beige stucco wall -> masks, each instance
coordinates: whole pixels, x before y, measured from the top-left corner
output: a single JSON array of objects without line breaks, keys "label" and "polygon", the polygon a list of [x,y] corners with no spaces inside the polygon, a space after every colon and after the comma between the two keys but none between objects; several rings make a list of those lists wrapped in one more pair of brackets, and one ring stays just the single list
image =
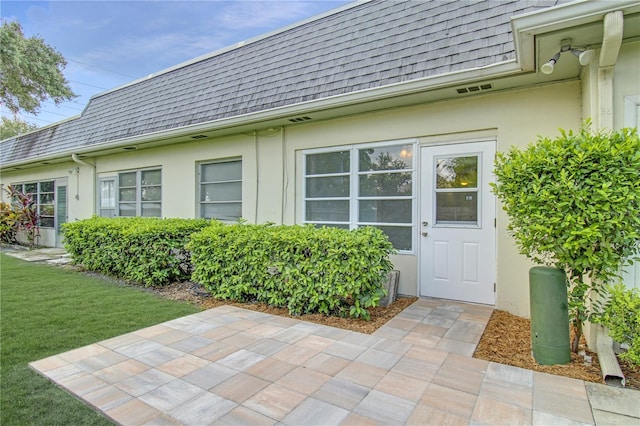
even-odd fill
[{"label": "beige stucco wall", "polygon": [[[297,167],[296,154],[305,149],[408,138],[419,138],[421,145],[441,140],[468,140],[476,136],[482,138],[490,134],[495,135],[498,151],[503,151],[514,145],[524,147],[527,143],[535,141],[538,135],[558,135],[558,128],[578,129],[581,121],[580,81],[572,81],[548,86],[466,98],[455,100],[354,116],[323,122],[295,126],[287,129],[286,138],[286,163],[289,171],[294,163]],[[498,251],[497,293],[496,307],[524,316],[529,316],[528,285],[528,270],[531,265],[525,257],[517,253],[512,239],[506,232],[507,216],[499,208],[497,245]],[[417,254],[395,256],[396,265],[401,271],[400,294],[417,294]],[[290,185],[285,191],[285,223],[296,223],[298,211],[295,201],[300,199],[300,176],[295,179],[296,185]]]},{"label": "beige stucco wall", "polygon": [[162,171],[162,216],[168,218],[179,217],[192,218],[198,216],[196,199],[197,193],[197,171],[199,162],[216,161],[230,159],[243,159],[243,216],[252,222],[255,217],[255,198],[257,177],[255,171],[255,146],[253,136],[247,135],[238,135],[229,137],[192,142],[150,149],[141,149],[98,158],[96,162],[98,178],[114,176],[121,171],[160,167]]},{"label": "beige stucco wall", "polygon": [[625,98],[630,97],[635,97],[636,102],[640,102],[637,97],[640,97],[640,41],[635,43],[625,44],[621,47],[615,69],[613,84],[614,108],[614,128],[619,129],[625,126],[624,120],[625,112]]},{"label": "beige stucco wall", "polygon": [[[70,162],[49,166],[45,166],[10,172],[3,172],[0,176],[0,183],[4,188],[10,184],[21,183],[27,183],[37,181],[46,181],[55,180],[59,183],[67,183],[68,190],[68,203],[69,211],[75,213],[69,213],[69,220],[73,220],[72,214],[79,214],[85,210],[89,210],[90,206],[84,206],[80,199],[75,198],[79,188],[90,184],[91,179],[83,180],[79,179],[76,168],[77,164]],[[40,228],[40,237],[37,243],[43,246],[55,246],[58,241],[56,241],[56,231],[52,228]],[[2,189],[2,201],[9,202],[6,192]],[[19,236],[19,240],[26,243],[26,239]]]},{"label": "beige stucco wall", "polygon": [[[524,146],[540,135],[556,136],[558,128],[578,129],[581,121],[580,81],[574,81],[540,87],[466,97],[454,100],[394,109],[287,127],[150,149],[141,149],[94,159],[98,178],[113,176],[119,171],[162,166],[162,208],[164,217],[197,217],[197,162],[242,157],[243,165],[243,217],[251,222],[299,223],[301,180],[299,173],[301,153],[303,149],[415,138],[421,144],[491,138],[496,140],[499,152],[513,145]],[[518,254],[506,229],[507,218],[499,208],[497,236],[497,288],[496,307],[524,316],[529,314],[527,271],[531,265],[524,256]],[[88,218],[95,212],[95,185],[90,167],[70,163],[53,169],[35,169],[1,175],[2,183],[60,176],[69,177],[69,220]],[[393,260],[397,269],[401,270],[400,294],[418,294],[418,248],[414,253],[394,256]],[[68,171],[80,167],[79,179]]]}]

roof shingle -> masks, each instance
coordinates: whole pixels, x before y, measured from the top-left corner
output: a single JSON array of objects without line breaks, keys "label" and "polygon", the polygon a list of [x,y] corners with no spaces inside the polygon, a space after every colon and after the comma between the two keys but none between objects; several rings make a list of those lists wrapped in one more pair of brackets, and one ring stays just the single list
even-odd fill
[{"label": "roof shingle", "polygon": [[317,19],[244,45],[115,90],[93,97],[80,117],[1,143],[0,163],[7,163],[104,143],[115,140],[264,110],[405,81],[489,65],[515,58],[510,22],[512,16],[555,5],[555,0],[521,1],[393,1],[373,0]]}]

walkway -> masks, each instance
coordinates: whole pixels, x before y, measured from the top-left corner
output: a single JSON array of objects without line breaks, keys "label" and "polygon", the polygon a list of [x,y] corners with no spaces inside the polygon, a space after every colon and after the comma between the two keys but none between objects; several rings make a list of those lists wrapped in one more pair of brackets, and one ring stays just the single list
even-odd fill
[{"label": "walkway", "polygon": [[[420,299],[373,334],[368,335],[232,307],[224,306],[181,318],[31,363],[31,367],[120,424],[135,425],[282,424],[286,425],[381,424],[534,424],[538,425],[563,424],[640,425],[640,392],[570,379],[471,358],[491,312],[491,308],[439,300]],[[66,253],[60,249],[6,250],[8,254],[31,261],[68,262]]]},{"label": "walkway", "polygon": [[573,379],[545,374],[476,359],[471,356],[492,310],[486,307],[438,300],[420,299],[372,335],[368,335],[228,306],[218,307],[34,362],[30,366],[122,425],[282,424],[286,425],[387,424],[594,424],[594,416],[604,415],[603,422],[640,423],[639,392],[613,389],[621,395],[614,400],[624,403],[631,417],[592,409],[587,390],[590,386],[600,393],[600,404],[606,411],[611,407],[610,388]]}]

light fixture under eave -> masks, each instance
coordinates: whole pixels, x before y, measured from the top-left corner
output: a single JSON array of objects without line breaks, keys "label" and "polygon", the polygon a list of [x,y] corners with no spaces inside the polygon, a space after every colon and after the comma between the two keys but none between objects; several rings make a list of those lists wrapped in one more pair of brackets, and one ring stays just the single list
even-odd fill
[{"label": "light fixture under eave", "polygon": [[582,65],[586,65],[590,63],[595,55],[594,51],[590,49],[586,50],[577,49],[573,48],[575,49],[571,49],[571,53],[577,57],[578,57],[579,63]]},{"label": "light fixture under eave", "polygon": [[556,64],[560,57],[560,52],[558,52],[546,63],[541,66],[541,72],[544,74],[550,74],[553,72],[555,64]]},{"label": "light fixture under eave", "polygon": [[555,54],[551,59],[540,67],[540,71],[544,74],[550,75],[554,71],[554,67],[558,61],[562,53],[571,52],[574,56],[578,57],[578,60],[581,66],[589,64],[592,60],[595,54],[594,50],[588,49],[580,49],[571,47],[571,39],[565,39],[561,41],[561,46],[560,51]]}]

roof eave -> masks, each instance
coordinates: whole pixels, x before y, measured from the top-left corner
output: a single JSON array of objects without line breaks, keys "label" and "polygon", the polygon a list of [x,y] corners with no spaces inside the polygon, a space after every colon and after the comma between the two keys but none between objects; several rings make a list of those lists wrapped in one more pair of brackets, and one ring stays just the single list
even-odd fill
[{"label": "roof eave", "polygon": [[18,167],[34,163],[69,157],[73,154],[86,155],[111,149],[134,145],[156,142],[160,139],[170,139],[201,132],[218,130],[260,123],[271,120],[307,114],[323,110],[371,102],[423,92],[492,78],[505,77],[522,72],[520,66],[513,60],[487,66],[408,81],[363,90],[299,103],[191,125],[110,141],[80,149],[68,150],[47,156],[23,161],[19,161],[5,164],[3,168]]},{"label": "roof eave", "polygon": [[535,71],[535,37],[546,33],[601,21],[606,14],[618,10],[623,10],[625,14],[640,12],[640,2],[636,0],[604,1],[582,0],[516,16],[511,19],[517,61],[521,66],[523,71]]}]

